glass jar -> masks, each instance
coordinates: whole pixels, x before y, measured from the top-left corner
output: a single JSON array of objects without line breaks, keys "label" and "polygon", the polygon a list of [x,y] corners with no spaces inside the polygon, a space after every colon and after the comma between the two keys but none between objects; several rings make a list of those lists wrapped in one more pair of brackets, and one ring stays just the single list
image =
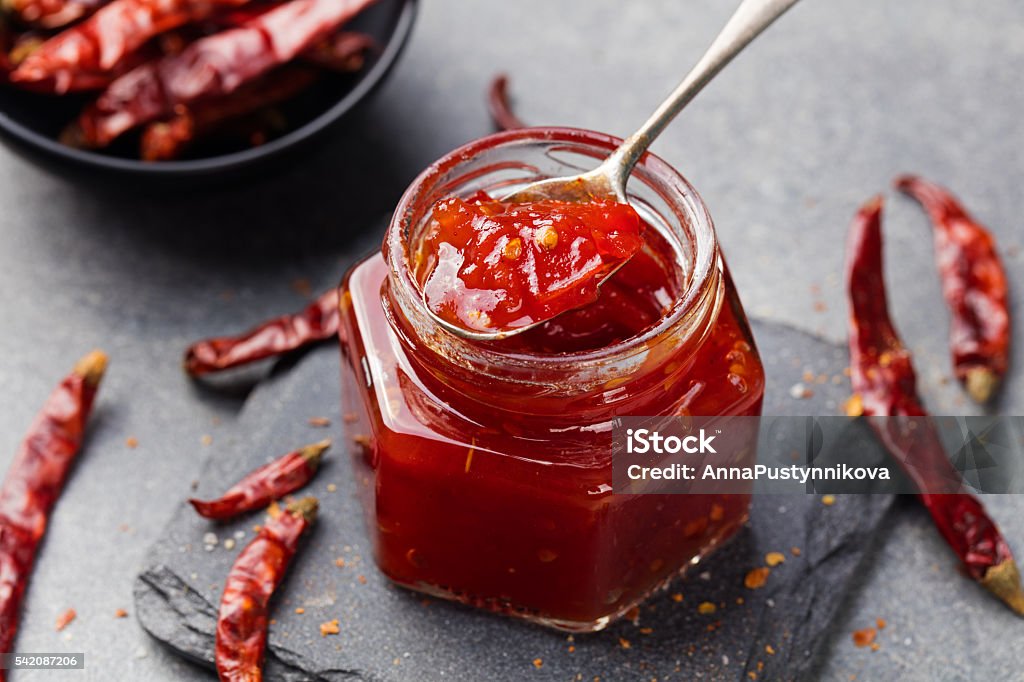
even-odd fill
[{"label": "glass jar", "polygon": [[572,631],[594,631],[625,613],[730,536],[746,521],[750,495],[625,495],[612,493],[611,426],[618,416],[723,416],[760,414],[764,384],[763,369],[741,307],[721,257],[710,217],[695,190],[665,162],[647,153],[630,180],[630,201],[659,238],[649,255],[676,284],[674,299],[664,301],[662,316],[638,334],[603,347],[573,352],[533,352],[520,346],[468,341],[444,331],[429,318],[409,263],[435,201],[451,195],[468,196],[483,189],[495,197],[539,178],[567,175],[595,166],[620,140],[597,133],[560,127],[503,132],[468,144],[431,165],[407,190],[394,214],[381,252],[353,266],[341,285],[343,344],[343,402],[347,432],[357,445],[353,458],[377,565],[392,581],[415,590]]}]

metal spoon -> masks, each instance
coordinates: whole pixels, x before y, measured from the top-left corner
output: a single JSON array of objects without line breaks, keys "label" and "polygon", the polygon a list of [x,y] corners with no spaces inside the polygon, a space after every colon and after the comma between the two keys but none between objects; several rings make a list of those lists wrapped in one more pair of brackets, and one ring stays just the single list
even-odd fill
[{"label": "metal spoon", "polygon": [[[518,203],[546,200],[587,201],[594,199],[613,199],[623,203],[627,201],[626,184],[635,165],[654,140],[686,105],[702,90],[705,85],[745,47],[798,0],[744,0],[700,60],[644,124],[615,150],[596,168],[580,175],[547,179],[530,184],[503,197],[500,201]],[[524,332],[548,321],[543,319],[517,329],[482,332],[463,328],[439,317],[427,306],[431,317],[446,330],[465,338],[481,341],[497,340]],[[599,286],[616,273],[621,264],[603,278]]]}]

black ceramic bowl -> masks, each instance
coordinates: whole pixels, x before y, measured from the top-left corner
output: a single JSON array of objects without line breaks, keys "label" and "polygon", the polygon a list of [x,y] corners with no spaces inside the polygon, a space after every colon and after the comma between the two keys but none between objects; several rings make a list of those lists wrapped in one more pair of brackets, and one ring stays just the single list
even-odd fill
[{"label": "black ceramic bowl", "polygon": [[268,162],[306,144],[338,122],[381,83],[396,61],[410,34],[416,11],[416,0],[378,0],[345,27],[370,34],[380,48],[368,56],[365,67],[356,74],[326,76],[300,95],[279,107],[288,123],[289,131],[257,147],[244,147],[239,142],[217,141],[197,145],[186,159],[160,162],[144,162],[138,159],[138,135],[127,135],[111,148],[101,151],[80,150],[61,144],[57,138],[60,132],[81,110],[90,97],[71,96],[57,97],[28,93],[9,86],[0,86],[0,136],[16,150],[31,160],[60,173],[91,179],[106,176],[159,181],[209,180],[236,176],[242,172],[264,167]]}]

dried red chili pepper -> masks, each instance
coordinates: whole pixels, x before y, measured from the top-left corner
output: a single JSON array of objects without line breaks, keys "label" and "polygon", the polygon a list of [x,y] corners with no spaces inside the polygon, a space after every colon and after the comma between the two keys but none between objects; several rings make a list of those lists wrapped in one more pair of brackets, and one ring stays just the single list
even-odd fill
[{"label": "dried red chili pepper", "polygon": [[115,80],[66,132],[64,138],[69,143],[86,147],[104,147],[126,131],[172,114],[176,108],[202,99],[227,95],[279,65],[289,62],[311,46],[324,39],[374,0],[293,0],[245,22],[242,26],[196,40],[179,55],[169,56],[140,66]]},{"label": "dried red chili pepper", "polygon": [[0,652],[11,652],[17,629],[20,605],[34,561],[38,545],[45,531],[49,515],[59,495],[68,472],[82,444],[87,420],[107,362],[106,356],[101,351],[93,351],[78,362],[72,371],[53,392],[32,424],[0,487]]},{"label": "dried red chili pepper", "polygon": [[16,14],[21,21],[31,25],[49,29],[62,27],[85,16],[104,4],[106,0],[6,0],[2,3],[4,8]]},{"label": "dried red chili pepper", "polygon": [[262,667],[266,644],[268,619],[268,603],[283,577],[304,533],[315,520],[318,504],[316,498],[308,497],[292,503],[283,511],[263,525],[255,539],[241,551],[229,572],[221,599],[216,630],[215,661],[219,677],[222,682],[259,682],[262,678]]},{"label": "dried red chili pepper", "polygon": [[300,56],[303,62],[315,65],[328,70],[340,73],[352,73],[358,71],[364,66],[367,53],[377,49],[377,43],[370,35],[356,32],[342,31],[328,37],[307,49]]},{"label": "dried red chili pepper", "polygon": [[206,518],[220,520],[229,519],[244,513],[263,508],[275,500],[280,499],[306,485],[316,474],[323,454],[331,444],[331,440],[323,440],[287,454],[249,473],[216,500],[208,501],[193,499],[188,500],[199,514]]},{"label": "dried red chili pepper", "polygon": [[190,107],[182,107],[171,119],[151,124],[144,129],[140,145],[141,158],[148,161],[175,159],[195,140],[219,129],[227,123],[266,107],[282,102],[296,95],[314,82],[318,76],[314,69],[295,66],[285,66],[270,73],[258,80],[243,86],[229,96],[201,101]]},{"label": "dried red chili pepper", "polygon": [[919,496],[941,534],[963,563],[969,575],[1023,616],[1024,600],[1018,569],[1008,545],[978,499],[966,493],[947,494],[961,489],[961,477],[946,456],[939,436],[929,419],[918,419],[929,416],[917,395],[916,378],[909,351],[903,344],[889,316],[883,273],[881,230],[882,197],[875,197],[861,208],[850,229],[846,273],[850,306],[849,333],[852,384],[865,416],[891,417],[883,420],[869,420],[870,425],[921,492]]},{"label": "dried red chili pepper", "polygon": [[77,84],[83,73],[97,75],[110,73],[130,55],[155,36],[185,24],[205,18],[218,8],[241,5],[249,0],[114,0],[81,23],[59,34],[46,42],[16,68],[11,77],[14,82],[29,84],[52,83],[54,92],[63,93],[78,89]]},{"label": "dried red chili pepper", "polygon": [[508,98],[507,89],[508,79],[505,74],[500,74],[493,79],[489,88],[487,101],[490,114],[495,125],[501,130],[509,130],[529,127],[513,112]]},{"label": "dried red chili pepper", "polygon": [[929,215],[934,227],[934,240],[937,264],[941,277],[944,296],[951,313],[950,343],[956,376],[976,402],[984,404],[992,397],[1007,370],[1009,362],[1010,328],[1007,278],[992,235],[969,215],[958,201],[945,189],[920,177],[905,174],[894,181],[895,187],[917,200]]},{"label": "dried red chili pepper", "polygon": [[198,342],[189,347],[185,354],[184,365],[186,371],[192,377],[236,367],[289,352],[334,337],[340,333],[337,289],[330,289],[300,312],[279,317],[266,322],[238,336],[214,338]]}]

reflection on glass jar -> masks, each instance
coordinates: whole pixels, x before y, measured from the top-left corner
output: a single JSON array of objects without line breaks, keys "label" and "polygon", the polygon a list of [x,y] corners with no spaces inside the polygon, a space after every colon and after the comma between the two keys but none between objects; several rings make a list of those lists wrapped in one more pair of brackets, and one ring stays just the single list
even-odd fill
[{"label": "reflection on glass jar", "polygon": [[645,248],[606,284],[596,305],[564,315],[526,334],[493,343],[468,342],[439,328],[428,316],[409,264],[435,201],[453,194],[467,196],[483,189],[496,196],[537,178],[569,174],[596,165],[619,141],[601,134],[569,129],[528,129],[497,134],[462,147],[427,169],[404,195],[391,222],[382,251],[353,267],[341,286],[342,319],[347,338],[342,383],[346,426],[356,446],[354,461],[378,567],[395,582],[420,591],[573,631],[600,630],[733,534],[746,519],[750,495],[612,495],[611,422],[618,415],[759,415],[764,387],[763,370],[704,205],[686,181],[660,159],[647,154],[630,181],[631,201],[648,225]]}]

